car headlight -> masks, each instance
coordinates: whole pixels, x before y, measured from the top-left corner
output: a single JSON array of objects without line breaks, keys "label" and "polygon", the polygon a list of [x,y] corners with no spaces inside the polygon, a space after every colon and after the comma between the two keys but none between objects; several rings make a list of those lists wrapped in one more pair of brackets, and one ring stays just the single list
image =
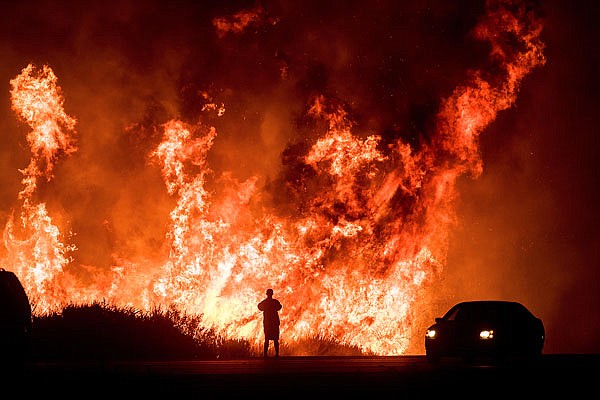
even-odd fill
[{"label": "car headlight", "polygon": [[479,338],[483,340],[489,340],[494,338],[494,331],[492,330],[481,330],[479,334]]},{"label": "car headlight", "polygon": [[435,339],[437,337],[437,333],[435,329],[427,329],[426,334],[426,339]]}]

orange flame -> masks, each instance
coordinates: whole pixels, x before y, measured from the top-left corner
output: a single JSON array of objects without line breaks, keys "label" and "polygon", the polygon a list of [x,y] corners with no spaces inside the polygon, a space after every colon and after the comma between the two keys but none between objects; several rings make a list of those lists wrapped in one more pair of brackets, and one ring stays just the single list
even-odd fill
[{"label": "orange flame", "polygon": [[10,217],[4,231],[4,241],[10,263],[18,274],[24,280],[23,284],[27,287],[30,297],[37,299],[38,312],[44,312],[64,302],[66,290],[55,282],[71,259],[68,255],[76,247],[63,244],[59,228],[54,225],[44,203],[35,204],[31,199],[36,189],[38,177],[44,175],[50,180],[54,162],[60,153],[69,154],[76,150],[69,134],[73,132],[76,120],[65,113],[63,106],[64,101],[54,73],[47,65],[38,71],[31,64],[22,70],[21,74],[10,82],[12,87],[11,93],[12,107],[19,117],[33,129],[26,137],[32,152],[32,158],[27,168],[21,171],[24,176],[22,181],[24,188],[18,195],[22,202],[19,227],[15,226],[14,215]]},{"label": "orange flame", "polygon": [[[290,341],[317,334],[332,335],[342,342],[383,355],[405,354],[414,342],[422,343],[418,313],[427,303],[427,289],[441,274],[446,261],[449,231],[455,221],[456,180],[466,172],[476,176],[483,170],[477,138],[499,113],[513,104],[521,81],[533,68],[544,63],[539,23],[521,8],[493,2],[488,15],[476,29],[476,36],[491,43],[491,57],[502,73],[489,78],[480,70],[442,102],[434,138],[416,149],[400,140],[383,149],[379,135],[359,135],[344,109],[333,105],[321,95],[309,106],[309,115],[327,123],[327,128],[297,160],[303,167],[303,175],[289,188],[297,204],[295,215],[283,215],[264,200],[259,175],[240,181],[228,172],[215,177],[207,158],[218,136],[215,128],[172,120],[162,126],[162,140],[149,155],[152,165],[160,167],[166,189],[175,202],[165,240],[168,253],[162,263],[129,261],[126,255],[115,255],[115,267],[107,274],[95,270],[94,283],[83,285],[63,267],[73,261],[66,255],[75,248],[62,243],[59,229],[53,225],[43,203],[31,205],[40,162],[45,161],[45,172],[49,174],[58,152],[73,152],[68,133],[73,130],[75,120],[65,114],[54,74],[47,66],[37,77],[30,65],[12,82],[13,109],[34,129],[27,137],[35,156],[25,171],[22,216],[25,239],[17,239],[12,218],[3,233],[8,256],[5,265],[13,265],[42,312],[59,306],[62,302],[105,299],[119,305],[132,305],[146,309],[160,305],[203,315],[204,321],[230,335],[262,343],[261,317],[256,306],[267,287],[272,287],[282,303],[282,337]],[[228,22],[219,30],[243,29],[255,18],[249,14],[232,25]],[[509,49],[504,43],[518,43]]]}]

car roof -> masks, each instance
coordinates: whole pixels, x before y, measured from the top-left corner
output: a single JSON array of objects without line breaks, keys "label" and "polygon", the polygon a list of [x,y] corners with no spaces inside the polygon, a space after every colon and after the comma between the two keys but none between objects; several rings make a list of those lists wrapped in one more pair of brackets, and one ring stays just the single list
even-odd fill
[{"label": "car roof", "polygon": [[478,307],[501,307],[512,308],[510,307],[517,308],[527,308],[521,303],[516,301],[498,300],[474,300],[470,301],[464,301],[456,304],[455,307],[475,306]]},{"label": "car roof", "polygon": [[476,305],[523,305],[520,303],[515,301],[501,300],[473,300],[469,301],[464,301],[456,304],[459,305],[467,305],[471,304]]}]

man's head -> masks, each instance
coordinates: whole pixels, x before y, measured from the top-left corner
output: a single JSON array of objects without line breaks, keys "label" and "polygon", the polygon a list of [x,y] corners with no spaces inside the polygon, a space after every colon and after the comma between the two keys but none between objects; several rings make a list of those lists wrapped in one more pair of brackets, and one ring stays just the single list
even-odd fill
[{"label": "man's head", "polygon": [[269,289],[271,288],[267,289],[266,294],[269,297],[273,296],[273,289]]}]

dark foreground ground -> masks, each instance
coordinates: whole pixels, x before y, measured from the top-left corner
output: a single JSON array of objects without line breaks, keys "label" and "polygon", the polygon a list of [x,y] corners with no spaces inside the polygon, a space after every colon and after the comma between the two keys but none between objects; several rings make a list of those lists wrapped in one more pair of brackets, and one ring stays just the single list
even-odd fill
[{"label": "dark foreground ground", "polygon": [[182,396],[200,398],[324,399],[347,398],[402,398],[408,395],[430,396],[440,394],[465,397],[520,398],[524,395],[540,398],[572,397],[597,393],[600,382],[600,355],[545,355],[537,363],[512,362],[505,365],[465,364],[456,360],[446,360],[436,366],[428,364],[423,356],[377,357],[283,357],[279,358],[213,361],[133,362],[26,363],[19,367],[9,366],[1,376],[3,390],[13,398],[34,398],[51,396],[55,398],[170,398]]}]

